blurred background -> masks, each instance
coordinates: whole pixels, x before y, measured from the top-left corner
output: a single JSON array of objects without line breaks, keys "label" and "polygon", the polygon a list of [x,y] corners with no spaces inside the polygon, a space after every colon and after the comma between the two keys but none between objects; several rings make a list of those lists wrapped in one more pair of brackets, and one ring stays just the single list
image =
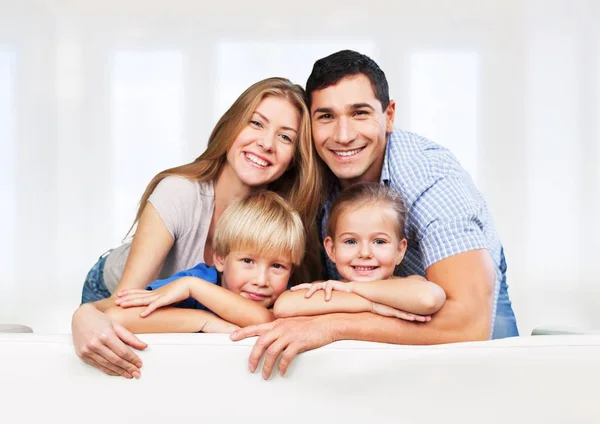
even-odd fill
[{"label": "blurred background", "polygon": [[509,291],[522,335],[539,325],[558,325],[600,329],[600,183],[600,3],[596,0],[407,0],[359,2],[344,0],[285,2],[258,0],[248,3],[224,0],[213,3],[190,0],[0,0],[0,322],[30,325],[35,332],[70,333],[70,316],[80,302],[81,287],[87,272],[101,254],[120,243],[133,220],[139,198],[152,176],[162,169],[189,162],[203,152],[209,134],[217,119],[247,86],[267,76],[285,76],[303,86],[315,60],[340,49],[351,48],[373,57],[387,74],[393,99],[397,100],[397,126],[428,137],[450,148],[468,169],[489,202],[507,254]]}]

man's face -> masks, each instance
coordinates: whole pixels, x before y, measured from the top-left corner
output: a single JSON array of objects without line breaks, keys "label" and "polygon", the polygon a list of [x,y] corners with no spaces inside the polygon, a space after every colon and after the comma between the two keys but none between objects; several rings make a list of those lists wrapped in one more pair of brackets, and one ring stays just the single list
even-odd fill
[{"label": "man's face", "polygon": [[311,111],[313,138],[317,152],[327,165],[340,181],[341,187],[346,187],[356,182],[363,181],[378,182],[381,174],[388,132],[392,132],[395,108],[395,104],[392,100],[386,109],[382,111],[382,105],[376,97],[368,77],[363,74],[342,78],[337,84],[313,92]]}]

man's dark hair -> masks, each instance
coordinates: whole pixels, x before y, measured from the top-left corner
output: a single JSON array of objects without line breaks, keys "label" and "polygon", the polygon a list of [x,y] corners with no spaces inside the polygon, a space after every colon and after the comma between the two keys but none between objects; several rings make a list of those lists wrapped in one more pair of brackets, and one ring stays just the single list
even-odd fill
[{"label": "man's dark hair", "polygon": [[383,110],[385,110],[389,104],[389,90],[387,80],[385,74],[373,60],[367,56],[351,50],[342,50],[316,61],[306,84],[306,92],[309,108],[311,107],[312,101],[312,92],[323,89],[336,84],[343,78],[360,74],[364,74],[370,80],[375,96],[380,102]]}]

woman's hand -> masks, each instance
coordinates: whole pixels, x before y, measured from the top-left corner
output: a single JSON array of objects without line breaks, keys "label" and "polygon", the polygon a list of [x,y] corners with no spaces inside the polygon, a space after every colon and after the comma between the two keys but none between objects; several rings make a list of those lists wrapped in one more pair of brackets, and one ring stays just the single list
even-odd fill
[{"label": "woman's hand", "polygon": [[310,298],[313,294],[319,290],[325,290],[325,301],[329,301],[332,295],[332,291],[341,291],[349,293],[353,293],[353,286],[352,282],[343,282],[335,280],[329,280],[327,281],[318,282],[310,283],[305,283],[294,286],[289,290],[294,291],[308,289],[305,295],[305,298]]},{"label": "woman's hand", "polygon": [[145,349],[147,345],[118,323],[114,322],[103,313],[99,311],[92,305],[83,305],[76,310],[72,319],[72,330],[73,342],[76,353],[83,361],[99,369],[109,375],[115,376],[119,375],[129,378],[139,378],[142,361],[128,346],[141,350]]},{"label": "woman's hand", "polygon": [[116,305],[126,308],[130,307],[147,306],[145,310],[141,312],[140,316],[144,318],[160,307],[166,306],[183,301],[189,298],[191,294],[189,286],[184,278],[181,278],[163,286],[156,290],[151,290],[131,289],[123,290],[117,293]]},{"label": "woman's hand", "polygon": [[382,316],[391,317],[402,319],[407,321],[426,322],[431,321],[431,316],[424,316],[410,313],[379,303],[373,302],[371,312]]}]

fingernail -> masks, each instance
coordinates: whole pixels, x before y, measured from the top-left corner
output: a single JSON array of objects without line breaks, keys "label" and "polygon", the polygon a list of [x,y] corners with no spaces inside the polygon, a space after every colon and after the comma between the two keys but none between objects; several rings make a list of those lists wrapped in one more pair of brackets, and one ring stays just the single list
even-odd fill
[{"label": "fingernail", "polygon": [[255,366],[254,368],[253,364],[250,364],[248,365],[249,371],[253,373],[255,370]]},{"label": "fingernail", "polygon": [[142,362],[137,362],[134,364],[137,368],[141,368],[142,366]]},{"label": "fingernail", "polygon": [[140,373],[138,372],[133,372],[133,374],[132,374],[135,379],[139,379],[140,377]]},{"label": "fingernail", "polygon": [[132,375],[128,373],[126,373],[124,374],[125,378],[130,379],[132,378]]}]

